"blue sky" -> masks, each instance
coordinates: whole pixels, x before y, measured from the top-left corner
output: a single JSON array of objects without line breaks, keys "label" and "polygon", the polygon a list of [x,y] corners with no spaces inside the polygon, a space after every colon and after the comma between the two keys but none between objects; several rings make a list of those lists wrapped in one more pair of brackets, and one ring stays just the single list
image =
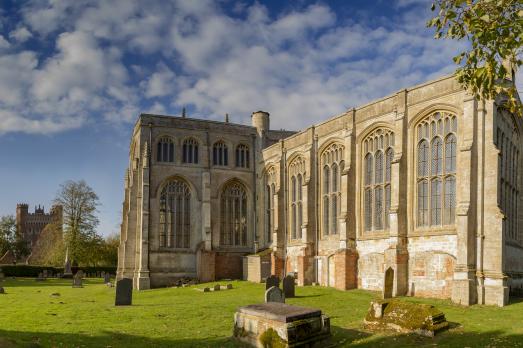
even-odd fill
[{"label": "blue sky", "polygon": [[366,1],[195,1],[144,0],[140,1],[71,0],[0,1],[0,215],[13,214],[17,202],[50,206],[60,184],[69,179],[85,179],[101,197],[99,232],[105,235],[118,232],[130,133],[140,111],[178,115],[185,105],[190,117],[222,120],[225,113],[229,113],[233,122],[248,124],[251,112],[259,109],[270,111],[273,128],[298,129],[338,114],[350,108],[409,86],[449,73],[453,70],[451,57],[462,47],[461,43],[432,40],[432,31],[424,27],[430,15],[430,0]]}]

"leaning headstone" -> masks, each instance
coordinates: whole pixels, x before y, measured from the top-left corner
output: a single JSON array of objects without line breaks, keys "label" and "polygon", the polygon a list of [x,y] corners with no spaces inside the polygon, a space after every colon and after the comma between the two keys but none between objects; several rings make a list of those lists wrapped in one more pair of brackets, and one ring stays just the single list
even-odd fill
[{"label": "leaning headstone", "polygon": [[270,275],[272,276],[267,277],[266,282],[266,290],[267,290],[272,287],[275,286],[275,287],[279,287],[279,283],[280,281],[278,277],[274,275]]},{"label": "leaning headstone", "polygon": [[110,274],[108,273],[104,273],[104,283],[110,283]]},{"label": "leaning headstone", "polygon": [[291,298],[295,297],[295,280],[294,276],[288,275],[283,279],[282,285],[284,294],[285,294],[285,298]]},{"label": "leaning headstone", "polygon": [[384,278],[383,293],[383,299],[387,299],[392,298],[393,288],[394,271],[390,266],[385,272]]},{"label": "leaning headstone", "polygon": [[79,272],[77,272],[73,279],[73,288],[81,288],[83,287],[82,282],[82,274]]},{"label": "leaning headstone", "polygon": [[132,303],[132,295],[133,283],[132,279],[126,278],[124,278],[116,282],[116,292],[115,305],[118,306],[131,305]]},{"label": "leaning headstone", "polygon": [[283,292],[280,288],[274,286],[270,288],[265,292],[265,301],[266,303],[270,302],[285,303],[285,296]]},{"label": "leaning headstone", "polygon": [[3,287],[0,287],[0,294],[5,294],[5,291]]},{"label": "leaning headstone", "polygon": [[220,291],[221,288],[219,284],[216,284],[213,289],[213,291]]}]

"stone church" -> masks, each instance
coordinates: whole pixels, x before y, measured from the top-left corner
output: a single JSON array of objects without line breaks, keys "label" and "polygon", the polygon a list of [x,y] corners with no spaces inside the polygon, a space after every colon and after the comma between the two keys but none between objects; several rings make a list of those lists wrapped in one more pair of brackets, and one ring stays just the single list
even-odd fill
[{"label": "stone church", "polygon": [[516,291],[523,286],[523,176],[520,169],[523,159],[523,120],[506,111],[502,97],[495,101],[478,101],[465,92],[452,75],[403,90],[331,118],[298,132],[270,130],[270,113],[259,111],[252,113],[252,126],[180,117],[142,114],[135,125],[130,145],[129,167],[126,173],[118,277],[133,278],[136,289],[166,286],[183,277],[209,281],[226,278],[243,278],[245,257],[264,250],[270,262],[270,273],[281,276],[294,271],[299,285],[317,284],[343,289],[381,290],[384,285],[384,272],[390,268],[393,272],[393,294],[445,298],[464,305],[481,304],[507,305],[510,290]]}]

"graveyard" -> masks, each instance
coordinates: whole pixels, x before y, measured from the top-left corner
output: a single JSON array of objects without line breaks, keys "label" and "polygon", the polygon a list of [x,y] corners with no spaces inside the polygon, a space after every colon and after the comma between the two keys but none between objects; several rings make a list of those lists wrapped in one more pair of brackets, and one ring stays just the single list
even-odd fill
[{"label": "graveyard", "polygon": [[[2,283],[5,293],[0,295],[0,347],[208,347],[239,347],[243,346],[233,339],[234,316],[239,307],[255,304],[263,304],[266,285],[242,281],[217,282],[187,286],[133,292],[131,306],[115,306],[116,288],[107,286],[101,278],[84,278],[81,287],[72,287],[74,279],[61,279],[49,278],[40,282],[32,278],[6,278]],[[285,304],[319,309],[329,317],[333,344],[340,347],[404,347],[408,346],[477,347],[523,347],[523,326],[514,324],[520,322],[523,309],[523,301],[517,300],[505,307],[481,306],[463,307],[444,300],[413,298],[398,298],[407,303],[433,305],[444,313],[449,324],[449,329],[431,338],[413,334],[398,333],[390,330],[368,330],[363,323],[372,301],[379,300],[383,294],[363,290],[341,291],[321,286],[307,286],[295,288],[295,297],[285,298]],[[223,290],[206,292],[194,290],[208,288],[213,290],[218,283]],[[232,289],[227,289],[227,284],[232,285]]]}]

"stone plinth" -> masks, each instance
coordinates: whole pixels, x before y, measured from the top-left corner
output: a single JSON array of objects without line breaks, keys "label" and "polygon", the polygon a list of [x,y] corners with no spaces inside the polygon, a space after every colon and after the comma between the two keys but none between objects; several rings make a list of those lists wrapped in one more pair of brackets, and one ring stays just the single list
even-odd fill
[{"label": "stone plinth", "polygon": [[433,306],[425,304],[410,303],[397,300],[381,300],[370,303],[372,304],[364,321],[366,327],[370,329],[377,329],[386,328],[405,333],[415,333],[425,336],[432,337],[439,332],[448,329],[449,324],[446,320],[444,313]]},{"label": "stone plinth", "polygon": [[251,305],[239,308],[235,315],[234,337],[240,341],[249,344],[254,347],[265,347],[269,346],[288,347],[292,347],[304,345],[308,347],[324,347],[329,345],[331,336],[330,331],[330,322],[329,318],[321,313],[321,310],[295,306],[274,302],[270,303]]}]

